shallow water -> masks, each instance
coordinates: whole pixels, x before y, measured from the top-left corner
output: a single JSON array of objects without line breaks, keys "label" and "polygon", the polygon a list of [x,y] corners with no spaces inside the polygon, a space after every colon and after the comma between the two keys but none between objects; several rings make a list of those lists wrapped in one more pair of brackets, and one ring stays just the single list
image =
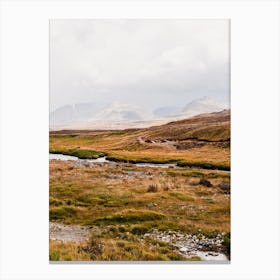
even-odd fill
[{"label": "shallow water", "polygon": [[[92,162],[103,163],[107,163],[112,162],[110,163],[115,163],[115,161],[108,160],[106,156],[97,158],[98,159],[81,159],[77,157],[68,155],[58,154],[49,153],[49,160],[54,160],[71,161],[75,161]],[[139,167],[143,167],[162,168],[175,168],[186,169],[191,168],[187,166],[183,167],[180,167],[175,164],[165,164],[147,163],[136,163],[135,166]],[[230,173],[230,171],[219,170],[219,172]]]},{"label": "shallow water", "polygon": [[49,160],[62,160],[66,161],[70,160],[74,161],[79,160],[79,158],[74,156],[59,154],[54,154],[50,153],[49,156]]},{"label": "shallow water", "polygon": [[[58,154],[54,154],[50,153],[49,156],[49,160],[53,160],[72,161],[77,161],[96,162],[102,163],[109,162],[114,162],[107,159],[106,156],[97,158],[98,159],[80,159],[77,157],[68,155]],[[163,164],[145,163],[136,163],[138,164],[134,164],[138,167],[156,167],[163,168],[176,167],[176,165],[174,164]]]},{"label": "shallow water", "polygon": [[50,153],[49,156],[49,160],[54,160],[71,161],[78,161],[95,162],[108,162],[110,161],[105,158],[107,157],[100,157],[96,159],[81,159],[77,157],[68,155],[58,154],[54,154]]}]

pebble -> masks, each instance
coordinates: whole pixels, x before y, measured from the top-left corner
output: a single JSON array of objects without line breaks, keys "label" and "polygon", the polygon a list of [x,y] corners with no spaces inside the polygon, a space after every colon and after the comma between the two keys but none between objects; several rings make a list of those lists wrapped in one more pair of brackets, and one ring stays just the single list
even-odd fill
[{"label": "pebble", "polygon": [[194,256],[198,256],[202,259],[207,260],[226,260],[226,257],[221,251],[223,239],[223,234],[219,234],[213,238],[206,238],[203,234],[199,233],[199,235],[183,234],[185,233],[173,231],[161,232],[155,229],[150,232],[145,234],[144,237],[148,237],[168,243],[178,248],[178,252],[183,255],[190,257]]}]

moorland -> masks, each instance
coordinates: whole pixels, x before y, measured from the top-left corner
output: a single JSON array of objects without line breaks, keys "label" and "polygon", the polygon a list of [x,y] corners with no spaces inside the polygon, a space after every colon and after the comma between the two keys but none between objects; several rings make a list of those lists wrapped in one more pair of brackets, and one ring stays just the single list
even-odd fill
[{"label": "moorland", "polygon": [[[222,254],[230,260],[230,110],[225,110],[220,112],[200,115],[186,119],[172,122],[163,125],[139,129],[109,130],[63,130],[50,132],[50,153],[75,156],[81,160],[50,160],[50,191],[49,195],[50,225],[50,260],[55,261],[63,260],[80,261],[160,261],[205,260],[218,257]],[[105,157],[105,162],[94,161]]]}]

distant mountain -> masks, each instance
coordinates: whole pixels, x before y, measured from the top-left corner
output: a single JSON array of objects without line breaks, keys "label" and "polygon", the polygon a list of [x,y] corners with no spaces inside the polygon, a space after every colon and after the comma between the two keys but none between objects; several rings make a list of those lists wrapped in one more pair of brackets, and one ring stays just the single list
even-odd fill
[{"label": "distant mountain", "polygon": [[50,114],[50,129],[69,129],[73,128],[78,129],[116,129],[137,128],[141,128],[164,124],[169,122],[181,120],[196,115],[215,112],[219,112],[229,107],[219,104],[208,97],[204,97],[192,101],[183,108],[173,106],[159,107],[153,111],[153,114],[138,106],[134,105],[115,102],[109,105],[103,106],[106,104],[82,103],[60,107]]},{"label": "distant mountain", "polygon": [[74,117],[74,113],[73,106],[68,105],[61,107],[50,113],[50,125],[53,126],[65,124],[72,122]]},{"label": "distant mountain", "polygon": [[171,116],[170,115],[181,113],[179,112],[183,109],[182,108],[173,106],[168,106],[166,107],[160,107],[153,111],[153,114],[157,117]]},{"label": "distant mountain", "polygon": [[187,115],[188,116],[196,115],[204,113],[209,113],[223,111],[221,110],[226,109],[226,106],[220,104],[216,102],[212,99],[206,96],[198,99],[196,99],[194,100],[189,103],[183,108],[182,113]]},{"label": "distant mountain", "polygon": [[68,124],[75,122],[87,120],[94,117],[103,107],[104,106],[93,103],[80,103],[78,104],[68,105],[57,108],[55,111],[51,112],[50,117],[50,125],[53,126],[58,126]]},{"label": "distant mountain", "polygon": [[140,107],[134,105],[115,102],[110,105],[99,113],[94,117],[94,120],[111,121],[139,121],[148,119],[152,117],[151,114],[146,111]]}]

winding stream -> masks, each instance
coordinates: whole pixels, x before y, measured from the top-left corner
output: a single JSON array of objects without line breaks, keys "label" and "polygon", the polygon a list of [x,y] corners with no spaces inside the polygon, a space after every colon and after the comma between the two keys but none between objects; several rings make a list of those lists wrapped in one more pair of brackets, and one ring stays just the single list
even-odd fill
[{"label": "winding stream", "polygon": [[95,162],[112,162],[106,159],[106,156],[97,158],[98,159],[81,159],[75,156],[66,155],[62,154],[57,154],[49,153],[49,160],[54,160],[71,161],[78,161]]},{"label": "winding stream", "polygon": [[[97,158],[98,159],[81,159],[75,156],[66,155],[62,154],[57,154],[49,153],[49,160],[53,160],[72,161],[91,162],[94,163],[94,162],[99,163],[116,163],[115,161],[109,160],[108,160],[106,156]],[[143,167],[162,168],[171,168],[186,169],[191,168],[191,166],[187,166],[181,167],[176,164],[166,163],[167,164],[161,163],[131,163],[138,167]],[[213,171],[217,171],[226,173],[230,173],[230,171],[223,170],[217,169],[213,169]],[[198,167],[197,167],[195,168],[200,168]]]},{"label": "winding stream", "polygon": [[[106,156],[97,158],[98,159],[81,159],[77,157],[73,156],[60,154],[56,154],[50,153],[49,156],[49,160],[53,160],[72,161],[93,162],[102,163],[110,162],[114,162],[115,161],[108,160]],[[180,168],[175,164],[163,164],[145,163],[136,163],[135,165],[138,167],[153,167],[166,168],[173,167]]]}]

